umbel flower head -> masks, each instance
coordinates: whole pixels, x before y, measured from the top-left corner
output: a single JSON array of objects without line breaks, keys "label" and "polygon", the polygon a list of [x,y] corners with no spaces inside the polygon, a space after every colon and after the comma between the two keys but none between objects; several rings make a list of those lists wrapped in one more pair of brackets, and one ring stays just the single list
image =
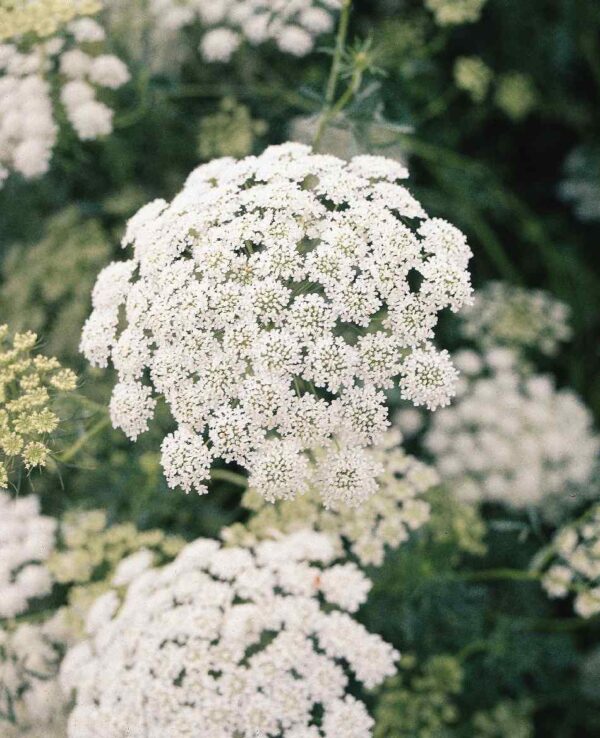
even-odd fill
[{"label": "umbel flower head", "polygon": [[64,646],[61,642],[65,625],[63,614],[59,613],[42,622],[34,619],[30,622],[12,623],[6,626],[0,626],[0,732],[3,738],[63,738],[66,734],[66,702],[57,677],[59,665]]},{"label": "umbel flower head", "polygon": [[542,578],[542,584],[550,597],[561,598],[574,594],[574,609],[582,618],[588,618],[600,613],[600,505],[596,504],[578,522],[567,525],[557,533],[551,545],[551,549],[554,555]]},{"label": "umbel flower head", "polygon": [[46,37],[52,35],[67,23],[79,16],[94,14],[101,10],[102,6],[100,0],[3,0],[0,10],[0,41],[32,33],[40,37]]},{"label": "umbel flower head", "polygon": [[[195,170],[171,205],[159,199],[144,207],[129,223],[123,243],[134,247],[131,260],[112,264],[101,273],[93,293],[93,311],[84,328],[81,349],[93,365],[106,366],[111,358],[120,376],[111,400],[111,420],[133,440],[146,429],[156,406],[155,392],[163,394],[179,427],[162,442],[162,462],[169,485],[203,493],[213,459],[235,462],[250,471],[250,484],[270,500],[293,497],[317,483],[326,503],[358,503],[375,491],[378,466],[364,450],[378,440],[388,425],[384,393],[398,378],[403,397],[433,409],[450,402],[457,374],[446,351],[438,352],[431,343],[438,312],[447,306],[457,311],[471,292],[467,268],[470,252],[464,236],[446,221],[430,219],[400,181],[408,174],[396,161],[361,155],[348,163],[331,156],[317,155],[301,144],[284,144],[243,160],[220,159]],[[313,449],[326,449],[318,460]]]},{"label": "umbel flower head", "polygon": [[[132,524],[108,525],[106,513],[99,510],[69,513],[60,521],[40,516],[37,497],[27,497],[13,501],[2,495],[0,533],[6,545],[0,544],[0,561],[18,563],[18,572],[4,588],[0,588],[0,617],[19,614],[19,623],[9,620],[0,624],[0,731],[3,738],[48,736],[62,738],[66,735],[66,719],[68,700],[59,687],[58,673],[65,650],[85,638],[84,623],[88,610],[98,597],[114,587],[122,587],[150,566],[172,560],[184,545],[183,541],[159,530],[139,531]],[[54,582],[61,585],[59,591],[53,590],[52,599],[38,599],[48,594]],[[6,723],[7,718],[14,722],[14,727]]]},{"label": "umbel flower head", "polygon": [[29,37],[15,37],[8,43],[0,44],[0,186],[13,170],[27,179],[37,178],[47,172],[58,134],[52,88],[60,88],[60,102],[68,119],[80,140],[89,140],[108,135],[112,130],[113,110],[97,98],[98,89],[117,89],[128,81],[129,73],[124,63],[111,54],[100,53],[105,37],[104,28],[93,19],[85,17],[73,20],[49,38],[38,38],[32,44]]},{"label": "umbel flower head", "polygon": [[201,538],[183,549],[176,561],[161,570],[151,569],[132,581],[122,606],[116,592],[108,592],[93,605],[86,624],[91,638],[71,651],[63,662],[62,683],[67,690],[76,689],[76,704],[69,722],[69,738],[95,738],[100,724],[105,738],[116,738],[124,735],[178,738],[199,735],[215,738],[254,738],[258,733],[270,738],[370,738],[373,722],[362,703],[347,694],[348,668],[365,687],[373,688],[394,672],[398,654],[378,636],[370,633],[350,616],[365,599],[371,584],[354,564],[334,564],[334,547],[326,536],[303,530],[278,542],[266,541],[253,548],[222,549],[217,542]]},{"label": "umbel flower head", "polygon": [[49,438],[59,425],[60,420],[52,406],[53,394],[75,390],[76,376],[71,370],[62,368],[57,359],[34,354],[37,337],[33,332],[17,333],[11,341],[7,326],[0,326],[0,488],[7,486],[10,471],[22,463],[27,470],[46,464],[50,451]]},{"label": "umbel flower head", "polygon": [[476,22],[480,17],[487,0],[425,0],[425,6],[433,13],[435,21],[439,26],[450,26]]},{"label": "umbel flower head", "polygon": [[557,389],[549,376],[527,374],[520,368],[515,354],[506,349],[493,349],[482,356],[466,350],[455,357],[457,364],[469,378],[464,383],[453,406],[435,414],[424,440],[425,446],[433,456],[440,475],[464,501],[496,501],[518,508],[537,505],[544,516],[551,518],[589,496],[600,447],[600,440],[593,430],[592,415],[575,393],[567,389]]},{"label": "umbel flower head", "polygon": [[46,564],[54,549],[57,524],[55,520],[40,514],[39,500],[34,496],[22,497],[14,499],[5,491],[0,490],[0,619],[11,618],[25,611],[30,601],[47,595],[52,587],[53,579],[47,568]]},{"label": "umbel flower head", "polygon": [[482,289],[475,292],[473,302],[461,312],[463,335],[485,348],[504,346],[520,350],[535,350],[547,355],[555,354],[561,342],[568,340],[572,333],[569,321],[570,315],[569,307],[546,292],[541,290],[528,289],[501,282],[489,282]]},{"label": "umbel flower head", "polygon": [[281,52],[300,57],[305,56],[313,50],[317,37],[332,30],[335,22],[334,13],[341,7],[341,0],[296,0],[292,2],[285,0],[227,0],[216,4],[211,0],[201,0],[195,4],[201,24],[207,29],[200,44],[200,51],[206,62],[228,61],[244,40],[255,46],[272,40]]},{"label": "umbel flower head", "polygon": [[223,539],[229,543],[249,544],[261,539],[278,538],[284,533],[296,531],[305,526],[325,533],[335,544],[337,553],[343,555],[346,544],[362,565],[379,565],[383,563],[386,547],[396,548],[409,538],[410,533],[426,523],[430,514],[430,506],[422,495],[440,482],[438,475],[433,468],[406,454],[400,445],[401,437],[398,431],[390,430],[385,435],[383,441],[368,452],[381,467],[377,480],[379,486],[378,493],[364,502],[359,509],[337,504],[328,510],[323,507],[316,488],[300,498],[269,505],[258,491],[250,490],[243,497],[242,504],[254,512],[246,524],[235,524],[223,532]]},{"label": "umbel flower head", "polygon": [[134,27],[134,54],[146,56],[143,46],[151,48],[147,61],[153,69],[166,70],[184,60],[182,29],[191,27],[200,31],[199,51],[205,62],[229,62],[239,48],[246,44],[257,46],[270,43],[280,52],[296,57],[303,57],[312,52],[319,37],[334,30],[336,14],[341,5],[341,0],[146,0],[143,12],[133,3],[126,3],[121,0],[105,0],[108,6],[109,22],[119,34]]}]

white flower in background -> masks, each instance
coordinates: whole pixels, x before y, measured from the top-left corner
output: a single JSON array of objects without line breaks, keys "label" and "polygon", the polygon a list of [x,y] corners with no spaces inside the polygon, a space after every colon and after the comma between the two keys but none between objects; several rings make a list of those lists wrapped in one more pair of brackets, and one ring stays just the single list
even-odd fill
[{"label": "white flower in background", "polygon": [[192,27],[200,29],[200,42],[197,48],[206,62],[228,62],[242,44],[259,45],[272,42],[283,53],[301,58],[314,50],[318,37],[333,31],[341,0],[130,0],[126,3],[121,0],[106,0],[109,27],[118,35],[123,35],[132,45],[132,54],[142,59],[155,71],[174,71],[190,55],[180,31]]},{"label": "white flower in background", "polygon": [[0,618],[11,618],[25,611],[28,607],[29,601],[46,595],[50,592],[53,582],[51,575],[44,565],[54,550],[57,524],[55,520],[40,514],[39,499],[33,496],[13,498],[8,492],[0,490]]},{"label": "white flower in background", "polygon": [[341,503],[325,509],[316,489],[311,489],[310,493],[291,501],[283,501],[268,506],[260,492],[249,490],[241,503],[254,513],[245,525],[237,524],[223,531],[223,539],[230,544],[248,545],[262,539],[279,538],[282,534],[294,532],[304,527],[323,532],[333,541],[337,553],[342,557],[346,544],[362,565],[382,565],[386,548],[397,548],[410,537],[410,533],[426,523],[430,514],[430,505],[423,498],[423,494],[440,482],[434,469],[406,454],[400,445],[401,437],[397,431],[391,430],[386,433],[382,442],[368,452],[380,469],[377,480],[379,486],[378,493],[365,501],[358,510]]},{"label": "white flower in background", "polygon": [[443,26],[461,25],[467,23],[472,23],[477,21],[481,18],[482,9],[488,0],[425,0],[425,5],[434,15],[434,19],[438,25]]},{"label": "white flower in background", "polygon": [[76,704],[69,721],[69,738],[96,738],[99,724],[105,738],[143,735],[176,738],[193,735],[253,738],[257,735],[369,738],[374,723],[361,702],[346,694],[349,670],[366,688],[373,688],[394,672],[399,654],[378,636],[370,633],[350,616],[365,599],[371,583],[353,564],[334,564],[334,547],[325,536],[303,530],[280,541],[265,541],[253,549],[240,548],[222,549],[216,541],[200,539],[187,546],[170,566],[145,572],[131,583],[121,608],[113,591],[96,602],[88,618],[89,639],[69,652],[62,666],[62,686],[76,692]]},{"label": "white flower in background", "polygon": [[[139,531],[130,523],[108,526],[106,513],[98,510],[68,513],[60,522],[39,516],[36,497],[21,498],[13,502],[0,497],[0,566],[16,558],[17,548],[21,562],[17,582],[25,592],[24,605],[12,613],[19,616],[17,621],[8,617],[5,608],[0,625],[0,735],[4,738],[65,738],[69,700],[60,687],[58,678],[61,661],[67,649],[85,638],[84,623],[89,613],[89,622],[103,618],[115,601],[116,595],[100,599],[100,606],[90,609],[100,595],[116,587],[125,586],[155,564],[172,560],[185,544],[182,540],[157,530]],[[39,582],[59,583],[61,589],[53,591],[51,598],[27,603],[27,598],[34,590],[36,598],[49,594],[49,586],[39,589]],[[15,601],[2,587],[3,603]],[[33,567],[29,560],[40,561]],[[14,529],[22,531],[17,537]]]},{"label": "white flower in background", "polygon": [[564,166],[564,178],[559,187],[559,194],[562,199],[571,203],[578,218],[583,221],[600,221],[600,147],[591,145],[581,145],[572,150],[567,157]]},{"label": "white flower in background", "polygon": [[128,81],[129,73],[122,61],[110,54],[97,54],[97,47],[105,38],[104,28],[91,18],[79,18],[70,23],[54,36],[26,47],[19,39],[0,45],[0,186],[11,170],[17,172],[27,179],[37,178],[48,171],[58,133],[53,88],[59,88],[58,97],[68,119],[81,140],[95,139],[110,134],[113,127],[113,110],[97,98],[98,89],[117,89]]},{"label": "white flower in background", "polygon": [[[4,738],[33,737],[63,738],[66,734],[66,702],[57,677],[61,654],[65,647],[63,632],[67,625],[62,612],[58,612],[55,616],[43,623],[34,622],[21,624],[8,628],[0,627],[0,732]],[[12,715],[14,722],[6,718]]]},{"label": "white flower in background", "polygon": [[[155,406],[150,388],[163,395],[179,428],[164,439],[162,464],[169,484],[204,493],[213,458],[237,463],[250,471],[250,484],[270,500],[289,499],[316,483],[326,504],[358,504],[375,491],[376,468],[364,450],[380,439],[388,424],[383,390],[399,384],[403,396],[432,410],[449,403],[457,377],[446,351],[438,352],[431,343],[439,310],[457,310],[471,295],[467,265],[471,254],[463,234],[444,220],[430,219],[400,181],[408,175],[401,164],[381,157],[359,156],[347,163],[330,156],[315,155],[303,144],[287,144],[269,148],[259,157],[217,160],[194,171],[172,204],[154,200],[129,221],[123,244],[133,246],[133,259],[112,264],[100,274],[93,295],[93,311],[83,331],[81,349],[93,364],[106,367],[111,357],[120,376],[111,403],[112,422],[134,439],[150,421]],[[118,334],[119,313],[123,309],[127,327]],[[315,466],[313,450],[324,448],[324,458]],[[408,278],[421,275],[419,288],[411,290]]]},{"label": "white flower in background", "polygon": [[542,585],[550,597],[561,598],[574,594],[574,609],[582,618],[589,618],[600,613],[600,505],[595,505],[581,520],[564,528],[557,533],[551,545],[554,555],[551,564],[543,574]]},{"label": "white flower in background", "polygon": [[204,32],[200,45],[201,54],[208,61],[228,61],[243,41],[256,46],[269,41],[274,42],[280,51],[299,57],[305,56],[313,50],[318,36],[332,31],[335,24],[335,12],[341,7],[341,0],[252,0],[222,0],[216,3],[212,0],[196,0],[193,5]]},{"label": "white flower in background", "polygon": [[451,407],[436,413],[424,438],[424,446],[432,455],[439,473],[458,497],[465,501],[497,501],[516,508],[537,506],[544,517],[552,517],[594,493],[592,482],[600,448],[600,440],[593,430],[591,414],[575,393],[567,389],[558,390],[550,376],[528,375],[520,370],[516,357],[510,350],[497,348],[481,355],[468,351],[455,355],[457,365],[468,378],[462,381],[457,398]]},{"label": "white flower in background", "polygon": [[560,343],[568,340],[572,332],[569,322],[570,310],[568,306],[554,298],[546,291],[527,289],[501,282],[489,282],[481,289],[475,292],[472,305],[468,305],[461,313],[461,329],[464,336],[485,348],[496,346],[505,346],[517,349],[533,349],[548,355],[555,355]]}]

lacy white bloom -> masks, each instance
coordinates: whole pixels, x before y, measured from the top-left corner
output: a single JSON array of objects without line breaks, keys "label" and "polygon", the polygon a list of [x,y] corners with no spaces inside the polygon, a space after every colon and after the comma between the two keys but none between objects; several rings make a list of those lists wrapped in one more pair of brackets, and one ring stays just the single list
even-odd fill
[{"label": "lacy white bloom", "polygon": [[[84,329],[80,348],[93,364],[105,367],[111,357],[120,377],[110,406],[113,423],[135,439],[151,418],[154,402],[143,377],[149,376],[154,390],[164,396],[179,427],[163,444],[163,466],[170,485],[203,492],[214,457],[248,468],[251,482],[267,499],[290,498],[317,483],[326,503],[358,504],[376,489],[374,467],[363,449],[378,441],[388,424],[383,391],[398,382],[403,396],[432,410],[449,403],[457,376],[446,351],[438,352],[431,343],[438,312],[447,307],[455,311],[471,297],[467,266],[471,253],[462,233],[445,221],[429,218],[399,180],[407,176],[404,166],[383,157],[360,156],[347,163],[330,156],[314,155],[306,145],[290,144],[268,148],[259,158],[217,160],[194,171],[171,205],[159,200],[146,205],[128,224],[123,246],[133,245],[133,259],[112,264],[100,274],[92,299],[94,309]],[[324,447],[327,453],[315,472],[311,450]],[[123,307],[127,328],[118,334],[119,312]],[[409,276],[420,274],[420,288],[411,291]]]},{"label": "lacy white bloom", "polygon": [[544,574],[542,584],[550,597],[561,598],[574,593],[574,609],[584,619],[600,613],[600,505],[595,505],[578,523],[568,525],[557,533],[551,545],[554,553],[554,559]]},{"label": "lacy white bloom", "polygon": [[382,443],[367,452],[379,469],[377,480],[379,487],[377,495],[371,497],[358,509],[349,507],[343,503],[333,504],[330,509],[323,508],[318,491],[312,487],[310,493],[291,501],[283,501],[273,505],[266,504],[263,496],[254,490],[247,491],[242,503],[254,513],[245,525],[237,524],[224,531],[223,538],[226,542],[246,545],[265,538],[279,538],[282,534],[296,531],[304,527],[323,532],[333,541],[337,552],[342,556],[346,543],[362,565],[379,565],[383,563],[386,547],[396,548],[408,539],[411,532],[421,527],[429,519],[430,507],[422,495],[439,482],[438,474],[430,467],[405,453],[400,445],[401,437],[397,431],[388,431]]},{"label": "lacy white bloom", "polygon": [[570,312],[569,307],[542,290],[532,290],[500,282],[490,282],[483,288],[475,292],[473,304],[466,307],[462,314],[462,331],[465,337],[474,341],[483,347],[506,346],[518,349],[534,349],[548,355],[556,353],[559,343],[569,339],[572,332],[569,322]]},{"label": "lacy white bloom", "polygon": [[591,414],[578,397],[568,389],[557,390],[551,378],[539,375],[527,375],[519,370],[514,353],[506,349],[495,349],[480,357],[472,352],[464,352],[454,358],[464,373],[474,372],[469,380],[465,381],[453,406],[435,414],[424,440],[425,446],[433,456],[440,475],[449,482],[454,492],[465,501],[498,501],[520,509],[535,504],[545,516],[551,516],[589,496],[600,444],[599,438],[593,432]]},{"label": "lacy white bloom", "polygon": [[133,45],[133,54],[142,59],[154,70],[167,71],[180,65],[190,53],[181,30],[186,29],[193,34],[199,28],[200,34],[199,52],[206,62],[228,62],[243,43],[255,46],[271,42],[280,52],[301,58],[313,50],[318,38],[334,29],[336,16],[342,0],[145,0],[142,10],[139,3],[120,0],[105,0],[109,15],[109,24],[116,34],[123,36]]},{"label": "lacy white bloom", "polygon": [[435,20],[438,25],[443,26],[459,25],[478,21],[481,15],[482,9],[488,0],[425,0],[425,5],[434,15]]},{"label": "lacy white bloom", "polygon": [[105,37],[104,29],[92,18],[81,18],[71,22],[58,35],[25,47],[19,38],[12,43],[0,45],[0,185],[12,169],[27,179],[39,177],[48,171],[58,133],[52,96],[53,87],[60,86],[60,100],[68,119],[81,140],[95,139],[109,134],[112,130],[113,110],[95,97],[99,88],[116,89],[129,80],[129,73],[125,65],[116,57],[108,54],[95,55],[95,50]]},{"label": "lacy white bloom", "polygon": [[44,564],[53,552],[55,543],[56,521],[40,514],[39,500],[34,496],[14,498],[7,492],[0,490],[0,618],[11,618],[26,610],[30,600],[47,595],[51,591],[53,580]]},{"label": "lacy white bloom", "polygon": [[[62,666],[62,683],[67,690],[76,690],[76,705],[69,722],[69,738],[95,738],[100,724],[105,738],[119,738],[124,735],[178,738],[192,735],[251,738],[257,735],[322,738],[369,738],[373,723],[362,703],[347,695],[348,669],[369,689],[394,673],[398,654],[378,636],[371,634],[349,615],[364,601],[371,582],[352,564],[333,565],[334,548],[325,536],[303,530],[280,541],[266,541],[251,549],[240,548],[222,549],[216,541],[201,539],[187,546],[171,566],[146,572],[130,584],[124,603],[116,613],[119,600],[112,591],[96,602],[88,619],[89,640],[69,652]],[[321,608],[321,597],[329,606]]]},{"label": "lacy white bloom", "polygon": [[[66,626],[60,614],[43,623],[25,623],[9,628],[0,627],[0,730],[3,738],[44,736],[60,738],[66,734],[66,719],[65,700],[57,678],[62,646],[57,642],[62,636],[58,633]],[[12,716],[14,723],[10,722],[8,716]]]},{"label": "lacy white bloom", "polygon": [[280,51],[295,56],[304,56],[312,51],[318,36],[333,30],[335,21],[335,12],[342,5],[340,0],[252,0],[222,0],[216,3],[212,0],[196,0],[192,5],[204,31],[200,46],[201,53],[207,61],[228,61],[243,41],[256,45],[270,41],[274,42]]},{"label": "lacy white bloom", "polygon": [[[16,582],[23,591],[23,606],[8,613],[5,608],[0,617],[10,614],[19,615],[19,624],[7,619],[0,626],[0,734],[5,738],[28,736],[32,738],[65,738],[68,698],[61,690],[58,679],[59,667],[65,651],[85,637],[83,623],[91,606],[99,596],[114,586],[124,586],[155,564],[170,561],[183,546],[183,541],[157,530],[140,532],[130,524],[107,526],[106,515],[100,511],[70,513],[61,520],[59,533],[56,520],[38,516],[36,498],[22,498],[14,502],[6,500],[3,493],[0,498],[0,566],[8,565],[12,559],[20,567]],[[35,601],[28,608],[27,597],[47,595],[53,581],[62,586],[41,604]],[[90,619],[101,619],[109,602],[105,597],[104,607],[96,607],[90,613]],[[4,595],[2,604],[15,603],[15,597],[3,585],[0,595]],[[15,725],[5,722],[12,719]]]}]

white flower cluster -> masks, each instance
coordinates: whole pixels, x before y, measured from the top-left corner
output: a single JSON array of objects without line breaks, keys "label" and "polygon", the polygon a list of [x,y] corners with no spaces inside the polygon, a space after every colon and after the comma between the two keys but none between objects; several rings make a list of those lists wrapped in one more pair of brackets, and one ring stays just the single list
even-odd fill
[{"label": "white flower cluster", "polygon": [[560,343],[569,339],[572,333],[569,321],[570,311],[568,306],[554,298],[545,291],[528,289],[501,282],[489,282],[485,287],[475,292],[473,304],[465,307],[461,314],[462,320],[462,332],[465,337],[474,341],[485,348],[496,346],[506,346],[518,349],[535,349],[546,355],[552,355],[556,352]]},{"label": "white flower cluster", "polygon": [[0,629],[0,724],[3,738],[19,738],[43,736],[49,738],[64,738],[66,731],[67,700],[63,694],[58,678],[59,663],[66,643],[65,624],[62,611],[58,611],[54,616],[45,622],[22,623],[12,629],[6,628]]},{"label": "white flower cluster", "polygon": [[600,147],[582,145],[572,150],[567,157],[564,167],[564,177],[559,186],[559,193],[562,199],[571,202],[577,217],[583,221],[600,221]]},{"label": "white flower cluster", "polygon": [[58,133],[52,96],[54,87],[60,87],[60,100],[67,118],[81,140],[95,139],[112,132],[113,110],[97,98],[97,88],[116,89],[129,80],[129,73],[125,65],[115,56],[108,54],[97,54],[96,50],[105,37],[103,28],[92,18],[80,18],[73,21],[58,35],[28,47],[18,42],[0,45],[0,185],[13,170],[28,179],[39,177],[48,171]]},{"label": "white flower cluster", "polygon": [[523,374],[514,355],[509,349],[495,349],[482,356],[466,350],[455,357],[456,363],[469,379],[463,382],[453,406],[436,414],[424,439],[425,446],[434,457],[440,476],[449,482],[454,492],[464,501],[497,501],[519,508],[538,505],[543,515],[553,515],[559,510],[578,502],[589,492],[600,446],[599,438],[593,432],[591,414],[574,392],[567,389],[557,390],[549,376]]},{"label": "white flower cluster", "polygon": [[433,468],[406,454],[400,445],[401,437],[397,430],[389,430],[382,442],[369,451],[382,470],[377,479],[379,486],[378,493],[367,500],[359,509],[338,505],[329,510],[324,509],[316,490],[294,500],[280,502],[270,506],[258,491],[248,490],[241,503],[254,513],[245,525],[237,524],[223,531],[223,538],[226,542],[247,545],[266,538],[278,538],[284,533],[290,533],[304,527],[323,532],[334,542],[338,554],[342,557],[346,543],[362,565],[382,565],[387,547],[396,548],[408,539],[411,532],[419,528],[429,520],[430,506],[423,498],[423,494],[439,483],[438,474]]},{"label": "white flower cluster", "polygon": [[217,3],[212,0],[201,0],[197,5],[201,24],[210,29],[203,36],[200,46],[201,55],[209,62],[227,62],[244,40],[255,46],[273,40],[280,51],[299,57],[305,56],[313,50],[317,37],[332,30],[334,26],[334,12],[340,8],[342,0],[227,0]]},{"label": "white flower cluster", "polygon": [[549,567],[542,578],[542,585],[551,597],[562,598],[573,592],[575,597],[574,609],[584,619],[600,613],[600,505],[596,504],[579,523],[569,525],[557,533],[552,544],[553,551],[558,560]]},{"label": "white flower cluster", "polygon": [[436,23],[441,26],[449,26],[475,22],[479,20],[483,8],[488,0],[425,0],[425,5],[434,15]]},{"label": "white flower cluster", "polygon": [[[456,311],[471,295],[467,264],[471,254],[463,234],[444,220],[428,219],[421,206],[398,181],[408,175],[400,163],[380,157],[358,156],[347,163],[330,156],[312,154],[310,148],[296,143],[268,148],[260,157],[217,160],[194,171],[171,205],[159,199],[146,206],[129,222],[123,245],[133,244],[133,259],[111,264],[100,274],[93,293],[93,311],[84,328],[81,349],[93,365],[106,366],[111,357],[119,375],[110,407],[113,424],[134,439],[146,429],[156,407],[152,389],[164,396],[179,427],[162,442],[162,463],[170,486],[203,493],[215,457],[250,469],[250,484],[270,500],[293,497],[315,483],[327,504],[359,504],[375,491],[379,467],[364,450],[380,438],[388,425],[384,393],[398,377],[403,397],[433,410],[448,403],[458,376],[446,351],[438,352],[431,343],[438,312],[447,306]],[[311,450],[324,447],[327,451],[316,465]],[[127,325],[118,336],[120,314]],[[411,291],[411,275],[421,282]]]},{"label": "white flower cluster", "polygon": [[[218,0],[193,0],[176,7],[170,7],[171,22],[184,26],[197,18],[205,31],[200,44],[200,52],[207,62],[228,62],[244,40],[253,45],[259,45],[272,40],[281,52],[300,57],[305,56],[313,50],[318,36],[333,30],[335,19],[334,13],[341,7],[341,0]],[[173,6],[173,0],[154,0],[154,6]]]},{"label": "white flower cluster", "polygon": [[52,587],[53,581],[45,563],[54,550],[57,522],[53,519],[40,514],[39,500],[33,496],[13,499],[7,491],[0,490],[0,618],[11,618],[26,610],[30,600],[48,595]]},{"label": "white flower cluster", "polygon": [[[200,53],[206,62],[228,62],[244,42],[256,46],[272,41],[281,52],[298,57],[305,56],[313,50],[318,37],[333,30],[335,23],[335,15],[341,5],[341,0],[147,0],[144,9],[132,2],[124,3],[120,0],[107,0],[110,22],[115,28],[126,31],[128,26],[133,28],[135,35],[145,38],[153,53],[147,60],[151,67],[158,70],[173,66],[173,54],[177,65],[185,56],[178,33],[183,29],[197,24],[201,30]],[[133,41],[135,46],[144,46],[138,42]]]},{"label": "white flower cluster", "polygon": [[253,738],[257,735],[292,738],[369,738],[373,722],[362,703],[346,694],[348,679],[345,664],[365,687],[372,688],[394,673],[398,654],[378,636],[371,634],[350,616],[364,600],[371,584],[353,563],[333,564],[334,548],[326,536],[303,530],[278,542],[264,541],[253,550],[242,548],[222,549],[216,541],[201,539],[189,544],[170,566],[145,572],[130,584],[123,606],[113,591],[100,598],[89,612],[87,627],[91,637],[68,653],[62,667],[62,683],[67,690],[76,690],[76,705],[69,721],[69,738],[95,738],[100,724],[105,738],[138,737],[153,738],[181,738],[200,735],[212,738]]}]

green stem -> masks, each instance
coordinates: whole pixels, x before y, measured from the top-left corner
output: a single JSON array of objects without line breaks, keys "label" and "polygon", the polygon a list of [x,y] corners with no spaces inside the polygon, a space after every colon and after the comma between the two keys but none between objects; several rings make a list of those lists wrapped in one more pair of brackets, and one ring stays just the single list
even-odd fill
[{"label": "green stem", "polygon": [[595,618],[588,618],[588,619],[576,617],[570,618],[555,619],[547,618],[535,618],[527,619],[523,624],[530,630],[540,632],[568,632],[588,627],[594,622]]},{"label": "green stem", "polygon": [[348,33],[350,15],[352,0],[343,0],[341,12],[340,22],[336,39],[336,44],[333,61],[326,89],[326,103],[331,106],[334,100],[341,63],[342,56],[345,46]]},{"label": "green stem", "polygon": [[69,463],[86,444],[89,440],[100,433],[104,428],[110,424],[110,417],[107,415],[100,419],[73,444],[65,451],[55,458],[62,463]]},{"label": "green stem", "polygon": [[463,662],[475,654],[484,652],[490,649],[492,645],[488,642],[483,640],[478,640],[467,644],[457,653],[457,659],[461,662]]},{"label": "green stem", "polygon": [[104,414],[106,414],[108,410],[107,405],[97,402],[83,395],[76,395],[75,398],[81,405],[94,411]]},{"label": "green stem", "polygon": [[539,573],[531,571],[506,568],[491,569],[478,571],[457,573],[450,578],[464,581],[538,581],[540,577]]},{"label": "green stem", "polygon": [[[333,60],[325,92],[325,105],[320,117],[313,145],[314,149],[317,150],[323,135],[327,127],[335,115],[341,108],[334,112],[338,105],[334,105],[335,96],[337,88],[343,54],[346,44],[348,33],[350,16],[352,4],[352,0],[343,0],[334,53]],[[352,82],[345,95],[345,97],[352,86]]]},{"label": "green stem", "polygon": [[224,469],[211,469],[210,476],[213,481],[226,481],[231,483],[236,486],[246,489],[248,486],[248,480],[244,475]]}]

